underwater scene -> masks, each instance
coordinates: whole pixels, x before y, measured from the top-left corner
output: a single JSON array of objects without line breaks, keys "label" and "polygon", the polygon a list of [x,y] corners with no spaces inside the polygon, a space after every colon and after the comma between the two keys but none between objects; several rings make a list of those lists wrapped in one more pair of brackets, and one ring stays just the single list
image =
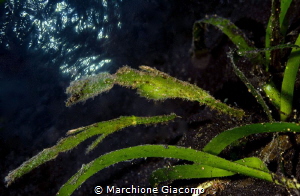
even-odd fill
[{"label": "underwater scene", "polygon": [[298,73],[300,62],[300,0],[211,0],[180,0],[176,1],[160,0],[1,0],[0,5],[0,194],[4,196],[26,195],[34,196],[45,195],[188,195],[192,196],[207,195],[300,195],[300,138],[299,134],[300,82]]}]

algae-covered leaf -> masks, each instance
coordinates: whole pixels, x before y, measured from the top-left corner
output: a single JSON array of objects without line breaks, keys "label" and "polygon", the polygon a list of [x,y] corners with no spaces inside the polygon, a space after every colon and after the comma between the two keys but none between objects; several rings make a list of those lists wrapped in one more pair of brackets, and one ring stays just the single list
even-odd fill
[{"label": "algae-covered leaf", "polygon": [[[249,167],[236,162],[232,162],[214,155],[199,151],[193,149],[175,146],[170,145],[167,147],[163,145],[141,145],[143,146],[138,146],[126,148],[108,153],[97,158],[89,163],[85,165],[62,186],[57,194],[65,196],[70,195],[79,187],[89,178],[101,170],[114,164],[124,161],[141,158],[152,157],[170,158],[186,160],[194,162],[196,164],[205,165],[216,168],[252,177],[261,179],[278,184],[291,188],[300,188],[299,184],[292,181],[292,180],[277,176],[268,172],[258,169]],[[273,180],[275,179],[281,179],[279,180]]]},{"label": "algae-covered leaf", "polygon": [[74,80],[66,90],[66,93],[70,96],[66,102],[66,106],[70,106],[74,104],[79,102],[84,101],[97,95],[101,93],[109,90],[113,87],[114,83],[113,80],[113,76],[108,73],[102,73],[82,79],[75,81]]},{"label": "algae-covered leaf", "polygon": [[177,79],[172,77],[165,73],[149,67],[143,66],[139,67],[143,70],[136,70],[126,66],[118,70],[116,74],[118,83],[120,85],[137,89],[139,94],[149,99],[160,100],[171,98],[180,98],[193,101],[206,102],[207,100],[214,99],[207,92],[194,85],[188,83]]},{"label": "algae-covered leaf", "polygon": [[197,101],[201,104],[204,104],[212,108],[235,117],[240,118],[244,115],[244,110],[233,108],[213,98],[209,93],[195,85],[177,79],[165,73],[153,68],[146,66],[140,66],[140,70],[133,69],[127,66],[120,68],[114,75],[104,74],[98,75],[82,80],[76,81],[68,87],[67,92],[72,95],[67,102],[67,106],[87,99],[112,88],[114,84],[132,88],[137,90],[140,95],[152,100],[164,100],[170,98],[179,98],[191,101]]},{"label": "algae-covered leaf", "polygon": [[299,124],[293,123],[277,122],[273,122],[275,123],[260,123],[247,125],[227,130],[221,133],[211,140],[202,150],[205,152],[212,154],[217,155],[224,149],[232,143],[237,140],[250,135],[253,134],[261,133],[278,132],[300,132],[300,128]]},{"label": "algae-covered leaf", "polygon": [[133,69],[127,66],[124,66],[118,70],[115,76],[116,83],[123,86],[132,88],[137,90],[140,95],[145,97],[149,99],[160,100],[164,100],[170,98],[179,98],[191,101],[196,101],[200,103],[200,104],[204,104],[214,109],[227,114],[240,118],[245,114],[243,110],[233,108],[213,98],[209,93],[195,85],[177,79],[165,73],[153,68],[146,66],[140,66],[140,70]]},{"label": "algae-covered leaf", "polygon": [[133,126],[141,124],[146,124],[144,125],[153,124],[167,122],[176,118],[177,117],[175,114],[165,115],[149,117],[140,117],[132,116],[122,117],[115,119],[107,121],[96,123],[89,126],[83,127],[69,131],[68,134],[73,134],[68,137],[62,139],[54,146],[50,148],[45,149],[39,153],[35,156],[25,162],[20,166],[14,170],[9,173],[5,179],[8,186],[14,181],[35,168],[44,163],[51,160],[56,158],[59,153],[68,151],[72,149],[78,145],[82,142],[91,137],[97,135],[101,135],[101,141],[97,140],[97,142],[93,147],[100,143],[106,136],[124,128],[129,126]]},{"label": "algae-covered leaf", "polygon": [[[155,187],[162,182],[183,179],[209,178],[223,177],[235,175],[236,173],[226,170],[206,165],[202,165],[194,164],[192,165],[178,165],[171,167],[165,168],[161,168],[154,171],[151,175],[149,181],[151,185]],[[250,158],[246,158],[235,161],[233,162],[252,168],[267,172],[269,172],[269,171],[263,162],[263,161],[256,157],[248,157]]]}]

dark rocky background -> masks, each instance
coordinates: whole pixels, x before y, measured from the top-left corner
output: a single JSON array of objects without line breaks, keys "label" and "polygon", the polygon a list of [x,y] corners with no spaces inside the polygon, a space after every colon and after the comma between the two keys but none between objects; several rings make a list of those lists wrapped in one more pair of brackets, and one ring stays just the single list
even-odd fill
[{"label": "dark rocky background", "polygon": [[[82,165],[107,152],[134,145],[158,143],[189,146],[199,149],[205,145],[207,141],[223,130],[242,123],[267,121],[265,117],[254,99],[248,94],[246,89],[233,73],[226,57],[226,51],[233,46],[224,35],[214,28],[209,28],[207,34],[207,42],[211,52],[201,59],[191,58],[192,31],[193,23],[207,15],[216,15],[228,18],[245,31],[248,37],[254,40],[258,47],[263,47],[264,31],[270,12],[271,1],[249,0],[199,1],[191,0],[170,1],[166,0],[66,1],[7,1],[0,8],[0,174],[0,195],[55,195],[61,185],[67,181]],[[228,99],[228,103],[243,108],[251,114],[258,111],[258,115],[253,115],[244,122],[236,122],[228,117],[220,115],[196,104],[180,100],[168,100],[164,102],[152,102],[138,96],[131,90],[115,87],[109,92],[77,105],[67,108],[64,103],[67,97],[65,90],[73,79],[105,71],[113,73],[124,64],[136,68],[140,65],[152,66],[180,79],[196,84],[222,100]],[[170,124],[153,127],[140,126],[133,128],[128,128],[109,137],[87,156],[84,153],[85,148],[92,140],[87,141],[71,152],[62,154],[55,160],[47,163],[18,180],[6,189],[4,185],[4,177],[23,162],[43,149],[54,145],[68,130],[82,126],[127,115],[137,115],[142,116],[168,114],[173,112],[185,117]],[[148,186],[147,178],[154,169],[177,162],[174,160],[148,159],[118,164],[103,171],[89,179],[74,195],[94,195],[93,187],[97,185],[115,185],[119,187],[131,185]],[[219,195],[286,195],[287,191],[269,183],[242,177],[238,177]],[[174,182],[174,186],[195,186],[203,180]],[[102,63],[106,59],[110,59],[103,66],[95,69],[89,65]],[[48,21],[48,28],[43,27],[42,21]],[[101,31],[107,38],[98,38]],[[296,11],[298,0],[292,5]],[[293,24],[300,22],[294,17]],[[95,61],[90,59],[96,55]]]}]

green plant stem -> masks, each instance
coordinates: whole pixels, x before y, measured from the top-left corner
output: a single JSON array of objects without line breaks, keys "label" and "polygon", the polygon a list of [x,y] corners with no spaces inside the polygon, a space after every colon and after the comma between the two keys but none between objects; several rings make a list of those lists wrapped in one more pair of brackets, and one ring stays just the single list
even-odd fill
[{"label": "green plant stem", "polygon": [[263,89],[269,99],[275,107],[279,110],[280,108],[280,101],[281,101],[280,97],[280,93],[273,82],[269,82],[265,84],[262,89]]}]

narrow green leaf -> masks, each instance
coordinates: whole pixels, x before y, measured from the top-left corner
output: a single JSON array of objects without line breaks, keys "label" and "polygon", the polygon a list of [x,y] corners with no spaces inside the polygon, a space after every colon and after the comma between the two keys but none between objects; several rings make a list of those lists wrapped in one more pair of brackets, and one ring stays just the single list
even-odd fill
[{"label": "narrow green leaf", "polygon": [[191,165],[179,165],[166,168],[161,168],[154,171],[151,175],[149,181],[151,185],[151,186],[155,187],[159,185],[159,184],[163,182],[176,180],[183,179],[190,179],[209,178],[213,178],[229,176],[235,175],[235,173],[230,171],[205,165],[200,165],[195,164]]},{"label": "narrow green leaf", "polygon": [[[234,25],[230,20],[215,16],[209,16],[204,19],[197,21],[194,23],[193,32],[193,43],[195,50],[201,50],[205,49],[204,36],[205,24],[210,24],[216,27],[229,37],[229,39],[236,45],[238,49],[242,50],[253,51],[256,49],[253,45],[239,28]],[[245,56],[252,60],[255,60],[256,63],[264,64],[264,60],[261,54],[245,53],[241,53],[241,55]]]},{"label": "narrow green leaf", "polygon": [[[292,111],[292,106],[294,91],[294,87],[300,63],[300,49],[298,48],[293,48],[287,62],[285,70],[282,84],[281,93],[280,112],[281,112],[280,117],[282,121],[285,121],[291,113]],[[300,33],[295,43],[295,45],[300,45]]]},{"label": "narrow green leaf", "polygon": [[300,132],[300,128],[299,124],[291,123],[279,122],[276,122],[272,123],[264,123],[252,124],[234,128],[232,129],[227,130],[221,133],[211,140],[202,150],[205,152],[212,154],[217,155],[224,149],[232,143],[237,140],[250,135],[253,134],[261,133],[276,132]]},{"label": "narrow green leaf", "polygon": [[[213,155],[203,152],[192,149],[175,146],[151,145],[144,145],[142,146],[137,146],[123,149],[108,153],[103,155],[89,163],[85,165],[62,186],[57,195],[63,195],[65,196],[70,195],[82,184],[89,178],[99,171],[107,167],[119,162],[134,159],[148,157],[155,157],[170,158],[181,159],[185,160],[192,161],[196,164],[206,165],[217,168],[241,174],[248,176],[257,178],[273,182],[273,175],[267,172],[242,165],[238,163],[235,163]],[[288,179],[284,179],[287,183],[290,188],[300,188],[300,185],[295,183]],[[276,182],[274,183],[280,184],[280,182]]]},{"label": "narrow green leaf", "polygon": [[[212,178],[230,176],[235,175],[236,173],[226,170],[209,166],[207,165],[200,165],[194,164],[192,165],[179,165],[171,167],[158,169],[153,172],[149,180],[150,184],[155,187],[162,182],[176,180],[181,179]],[[269,172],[269,171],[263,162],[258,158],[254,157],[250,157],[235,161],[234,162],[245,166],[267,172]]]},{"label": "narrow green leaf", "polygon": [[287,19],[286,14],[289,8],[292,1],[293,0],[281,0],[280,3],[281,3],[280,7],[281,7],[279,18],[280,22],[280,31],[283,37],[284,35],[285,37],[288,27],[288,17]]},{"label": "narrow green leaf", "polygon": [[89,126],[83,127],[69,131],[69,134],[74,134],[66,138],[61,139],[56,145],[50,148],[45,149],[39,153],[35,156],[25,162],[20,166],[14,170],[9,173],[5,178],[7,185],[9,185],[14,181],[32,170],[40,165],[57,157],[59,153],[68,151],[72,149],[78,145],[82,142],[91,137],[97,135],[102,135],[101,141],[97,140],[97,144],[103,140],[106,136],[124,128],[129,126],[133,126],[141,124],[154,124],[166,122],[172,120],[177,117],[174,113],[170,115],[166,115],[149,117],[135,117],[137,116],[122,117],[115,119],[107,121],[96,123]]}]

